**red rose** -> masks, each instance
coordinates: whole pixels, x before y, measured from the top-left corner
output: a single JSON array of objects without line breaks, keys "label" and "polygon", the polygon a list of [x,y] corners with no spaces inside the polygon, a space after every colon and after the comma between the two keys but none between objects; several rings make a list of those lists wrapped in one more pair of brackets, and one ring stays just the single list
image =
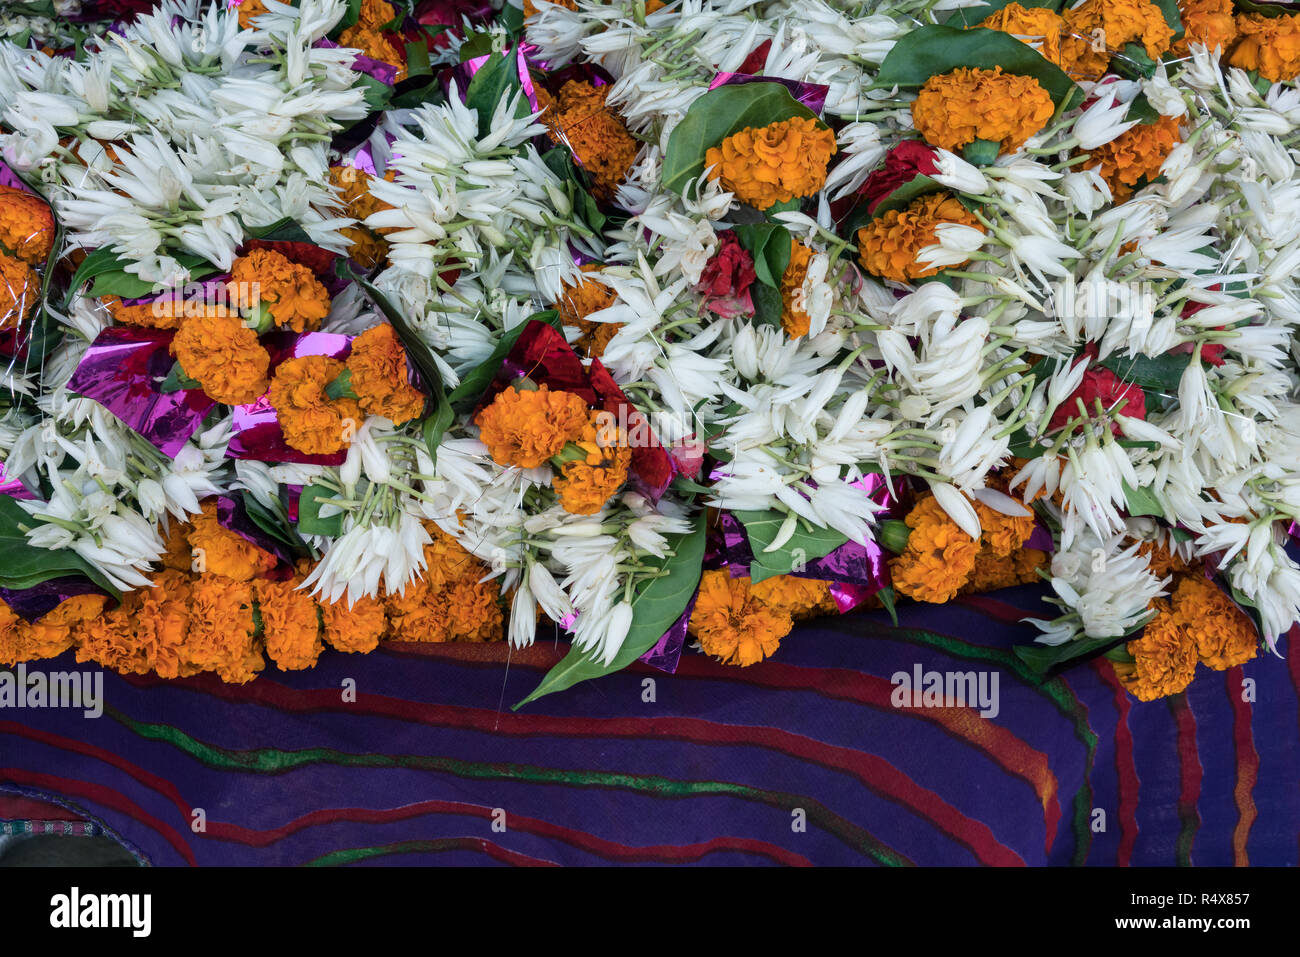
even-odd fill
[{"label": "red rose", "polygon": [[858,191],[859,198],[867,202],[869,212],[874,212],[875,206],[897,189],[921,174],[928,175],[937,171],[935,160],[936,153],[934,149],[917,140],[904,140],[887,154],[882,165],[871,173]]},{"label": "red rose", "polygon": [[718,232],[719,245],[716,252],[703,269],[697,291],[706,295],[705,307],[720,315],[726,317],[752,313],[754,309],[749,290],[756,278],[752,256],[740,243],[733,230]]},{"label": "red rose", "polygon": [[740,74],[752,75],[757,74],[764,68],[773,42],[769,39],[764,41],[749,54],[736,72]]},{"label": "red rose", "polygon": [[[1145,418],[1145,394],[1137,384],[1124,382],[1110,370],[1101,366],[1093,366],[1086,371],[1079,387],[1055,410],[1049,424],[1049,429],[1054,430],[1063,427],[1068,420],[1079,415],[1076,399],[1082,400],[1089,415],[1095,414],[1095,400],[1100,399],[1103,409],[1114,411],[1131,418]],[[1111,427],[1113,434],[1119,434],[1119,425],[1112,423]]]}]

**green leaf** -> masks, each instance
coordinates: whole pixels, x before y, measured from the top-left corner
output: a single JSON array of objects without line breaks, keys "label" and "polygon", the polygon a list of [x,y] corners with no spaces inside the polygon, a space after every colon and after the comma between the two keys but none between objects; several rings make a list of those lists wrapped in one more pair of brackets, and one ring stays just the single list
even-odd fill
[{"label": "green leaf", "polygon": [[1161,114],[1152,106],[1144,93],[1139,93],[1130,103],[1124,119],[1131,121],[1135,120],[1144,125],[1150,125],[1160,120]]},{"label": "green leaf", "polygon": [[999,142],[985,139],[976,139],[963,148],[963,158],[969,163],[976,166],[990,166],[996,162],[1001,148]]},{"label": "green leaf", "polygon": [[168,375],[158,387],[158,391],[164,394],[168,394],[176,392],[202,388],[201,383],[185,374],[178,360],[173,365]]},{"label": "green leaf", "polygon": [[945,21],[946,25],[957,27],[973,27],[1012,3],[1019,3],[1020,6],[1028,8],[1044,8],[1058,13],[1064,4],[1064,0],[987,0],[987,2],[976,6],[966,7],[957,11]]},{"label": "green leaf", "polygon": [[786,87],[778,83],[755,82],[746,84],[719,87],[702,95],[692,103],[683,119],[670,134],[661,173],[664,190],[681,194],[703,173],[707,150],[716,146],[727,137],[748,127],[760,127],[795,117],[816,118],[812,112],[794,99]]},{"label": "green leaf", "polygon": [[[490,134],[492,119],[498,103],[513,96],[522,89],[516,54],[513,49],[503,53],[493,53],[468,83],[465,98],[466,106],[477,111],[480,136],[485,137]],[[521,96],[516,104],[515,115],[519,117],[527,114],[529,107],[527,100]]]},{"label": "green leaf", "polygon": [[243,493],[241,497],[244,509],[250,520],[268,535],[290,548],[296,554],[304,556],[310,554],[310,549],[286,519],[262,503],[253,494]]},{"label": "green leaf", "polygon": [[315,245],[309,234],[293,219],[289,217],[284,217],[272,223],[264,226],[254,227],[240,221],[249,237],[265,241],[277,241],[307,243]]},{"label": "green leaf", "polygon": [[517,37],[523,32],[524,18],[522,8],[506,3],[499,14],[498,21],[507,31],[510,36]]},{"label": "green leaf", "polygon": [[1165,353],[1155,358],[1140,356],[1133,358],[1115,356],[1099,363],[1127,383],[1134,383],[1145,390],[1176,394],[1183,374],[1191,359],[1190,353],[1178,354]]},{"label": "green leaf", "polygon": [[1119,637],[1085,638],[1064,642],[1060,645],[1050,646],[1038,644],[1016,646],[1013,651],[1037,676],[1044,677],[1087,660],[1124,643],[1128,636],[1139,630],[1143,626],[1139,626]]},{"label": "green leaf", "polygon": [[737,511],[732,514],[744,527],[754,556],[751,566],[751,580],[757,582],[783,574],[789,574],[796,566],[825,556],[848,540],[845,535],[832,529],[812,527],[807,529],[803,520],[798,520],[795,531],[788,541],[774,552],[764,551],[775,539],[787,516],[785,512],[774,510],[760,511]]},{"label": "green leaf", "polygon": [[761,283],[750,287],[751,299],[755,308],[754,318],[757,323],[780,326],[783,312],[783,301],[779,289]]},{"label": "green leaf", "polygon": [[474,406],[496,376],[504,359],[520,336],[530,323],[540,322],[562,331],[562,325],[558,313],[554,310],[545,310],[532,315],[524,322],[504,333],[497,343],[489,357],[464,376],[461,382],[447,397],[452,407],[459,412],[466,412]]},{"label": "green leaf", "polygon": [[363,4],[363,0],[348,0],[346,9],[333,31],[334,38],[344,30],[356,24],[359,19]]},{"label": "green leaf", "polygon": [[317,535],[336,537],[343,533],[344,512],[340,511],[335,515],[323,517],[319,514],[322,507],[321,499],[331,498],[336,494],[330,489],[322,485],[310,484],[303,489],[299,498],[297,530],[300,534]]},{"label": "green leaf", "polygon": [[389,108],[394,88],[372,76],[362,73],[358,73],[354,81],[354,86],[362,88],[363,99],[370,113],[380,112]]},{"label": "green leaf", "polygon": [[435,399],[433,412],[424,419],[421,426],[422,436],[432,460],[436,463],[437,451],[443,437],[454,421],[455,415],[446,398],[439,393]]},{"label": "green leaf", "polygon": [[1061,113],[1083,101],[1083,91],[1058,67],[1048,61],[1028,45],[1003,32],[984,28],[963,29],[942,25],[924,25],[907,34],[895,44],[881,64],[876,83],[880,87],[920,87],[932,76],[948,73],[959,67],[990,69],[1000,66],[1006,72],[1034,77],[1048,93]]},{"label": "green leaf", "polygon": [[100,571],[71,549],[51,550],[31,545],[21,527],[35,528],[43,523],[26,512],[11,496],[0,496],[0,552],[5,558],[0,564],[0,586],[17,590],[31,587],[54,578],[69,576],[85,577],[120,601],[121,594]]},{"label": "green leaf", "polygon": [[770,223],[739,225],[732,227],[739,242],[752,256],[756,275],[759,281],[778,289],[791,256],[792,242],[788,230],[783,226]]},{"label": "green leaf", "polygon": [[656,644],[668,629],[683,613],[700,583],[705,543],[705,516],[702,512],[695,520],[694,528],[689,532],[669,538],[670,555],[657,564],[665,574],[647,580],[637,588],[632,600],[634,615],[633,622],[620,650],[610,664],[595,660],[586,652],[573,648],[545,677],[533,692],[514,706],[513,711],[545,695],[564,690],[580,682],[603,676],[624,669]]},{"label": "green leaf", "polygon": [[493,36],[490,32],[484,31],[482,32],[475,32],[466,37],[459,49],[460,62],[465,62],[480,56],[491,55],[493,51]]},{"label": "green leaf", "polygon": [[1133,517],[1144,516],[1154,516],[1163,518],[1165,513],[1158,499],[1150,489],[1146,488],[1134,489],[1126,482],[1122,482],[1128,513]]},{"label": "green leaf", "polygon": [[351,385],[352,371],[345,368],[342,372],[327,384],[325,390],[326,395],[332,399],[346,398],[357,399],[357,395],[353,390]]},{"label": "green leaf", "polygon": [[893,625],[897,627],[899,623],[896,607],[895,592],[891,584],[881,589],[876,593],[882,605],[890,617]]},{"label": "green leaf", "polygon": [[[1185,31],[1181,18],[1177,0],[1151,0],[1158,7],[1167,23],[1174,31],[1171,41],[1176,42],[1184,37]],[[1239,1],[1237,7],[1243,6]]]},{"label": "green leaf", "polygon": [[405,48],[407,56],[407,74],[408,78],[431,75],[432,71],[427,43],[421,41],[406,42]]}]

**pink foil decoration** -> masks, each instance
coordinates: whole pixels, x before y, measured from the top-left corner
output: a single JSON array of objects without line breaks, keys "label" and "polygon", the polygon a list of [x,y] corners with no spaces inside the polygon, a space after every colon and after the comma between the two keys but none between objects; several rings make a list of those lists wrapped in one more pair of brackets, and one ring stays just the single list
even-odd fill
[{"label": "pink foil decoration", "polygon": [[[490,53],[469,59],[440,73],[440,82],[444,92],[449,95],[451,82],[455,82],[459,98],[464,102],[470,81],[492,56]],[[536,113],[540,110],[527,56],[527,44],[518,44],[514,49],[514,56],[520,84],[532,112]],[[506,56],[511,55],[510,48],[501,52]]]},{"label": "pink foil decoration", "polygon": [[[398,71],[398,67],[387,62],[378,60],[358,52],[351,63],[351,68],[355,71],[369,76],[390,87],[395,85]],[[341,48],[339,43],[324,38],[317,41],[314,46],[320,48]]]},{"label": "pink foil decoration", "polygon": [[638,660],[667,673],[675,673],[687,638],[688,625],[698,594],[698,589],[696,595],[692,596],[682,614],[654,646],[642,655]]},{"label": "pink foil decoration", "polygon": [[[232,418],[234,432],[226,451],[227,458],[333,466],[341,465],[346,458],[346,451],[317,455],[306,454],[290,447],[285,441],[276,411],[266,395],[254,402],[234,407]],[[262,343],[271,355],[270,375],[279,364],[288,359],[311,355],[324,355],[341,360],[346,358],[351,348],[351,338],[345,335],[316,332],[297,334],[289,332],[279,332],[263,336]]]},{"label": "pink foil decoration", "polygon": [[216,403],[198,389],[163,393],[157,388],[169,374],[175,361],[169,351],[173,332],[129,327],[111,327],[101,331],[82,359],[67,386],[70,391],[97,401],[169,457],[174,457],[197,430]]},{"label": "pink foil decoration", "polygon": [[758,82],[777,83],[786,87],[797,102],[805,106],[817,116],[821,116],[829,89],[828,85],[816,84],[776,77],[728,72],[722,72],[717,75],[709,85],[709,90],[732,85],[741,85]]},{"label": "pink foil decoration", "polygon": [[22,482],[17,476],[8,476],[4,463],[0,462],[0,495],[5,495],[17,500],[33,500],[37,498]]}]

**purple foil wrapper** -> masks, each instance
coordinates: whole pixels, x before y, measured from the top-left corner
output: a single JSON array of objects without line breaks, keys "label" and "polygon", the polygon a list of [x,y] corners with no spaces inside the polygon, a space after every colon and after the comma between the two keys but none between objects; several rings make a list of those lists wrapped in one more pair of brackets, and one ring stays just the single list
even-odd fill
[{"label": "purple foil wrapper", "polygon": [[[794,576],[868,589],[868,595],[890,584],[888,557],[878,543],[873,541],[863,545],[848,541],[821,558],[809,561],[803,570],[790,572]],[[722,556],[732,577],[748,577],[754,557],[745,530],[739,521],[729,513],[723,512],[720,521]]]},{"label": "purple foil wrapper", "polygon": [[68,390],[98,402],[169,457],[173,457],[199,428],[204,418],[216,403],[199,389],[162,393],[157,388],[168,375],[175,361],[168,351],[174,333],[133,327],[109,327],[100,333],[84,356],[68,384]]},{"label": "purple foil wrapper", "polygon": [[818,116],[822,114],[829,89],[827,85],[816,84],[769,76],[724,72],[718,74],[709,85],[709,90],[732,85],[741,85],[758,82],[778,83],[786,87],[797,101]]},{"label": "purple foil wrapper", "polygon": [[6,162],[0,161],[0,185],[9,187],[21,190],[30,194],[32,191],[27,185]]},{"label": "purple foil wrapper", "polygon": [[1050,530],[1041,520],[1036,519],[1034,529],[1030,536],[1023,544],[1022,548],[1043,551],[1050,554],[1055,548],[1054,539]]},{"label": "purple foil wrapper", "polygon": [[29,588],[16,590],[0,587],[0,598],[17,614],[29,623],[35,623],[55,609],[66,599],[81,595],[94,594],[109,597],[109,593],[85,577],[77,576],[65,576],[51,579]]},{"label": "purple foil wrapper", "polygon": [[4,495],[17,500],[32,500],[38,498],[17,477],[8,475],[4,463],[0,462],[0,495]]},{"label": "purple foil wrapper", "polygon": [[678,666],[681,654],[686,642],[688,623],[695,604],[697,595],[693,595],[679,618],[650,650],[641,656],[638,660],[667,673],[674,674]]},{"label": "purple foil wrapper", "polygon": [[266,533],[250,518],[241,498],[223,495],[217,498],[217,520],[220,525],[257,547],[275,556],[281,564],[267,576],[273,579],[283,580],[292,576],[296,556],[286,545]]},{"label": "purple foil wrapper", "polygon": [[[234,433],[227,447],[226,458],[332,466],[341,465],[346,458],[346,451],[317,455],[306,454],[290,447],[286,442],[275,410],[266,395],[254,402],[234,407],[232,417]],[[316,332],[297,334],[290,332],[278,332],[263,336],[262,343],[271,356],[271,375],[278,365],[287,359],[311,355],[323,355],[342,360],[350,353],[351,338],[346,335]]]}]

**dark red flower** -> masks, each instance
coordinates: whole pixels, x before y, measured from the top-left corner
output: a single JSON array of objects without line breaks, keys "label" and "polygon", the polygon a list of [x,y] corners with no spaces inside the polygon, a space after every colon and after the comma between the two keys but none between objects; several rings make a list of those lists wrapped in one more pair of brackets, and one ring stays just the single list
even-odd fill
[{"label": "dark red flower", "polygon": [[736,72],[742,74],[758,74],[764,67],[773,42],[769,39],[764,41],[749,54]]},{"label": "dark red flower", "polygon": [[718,233],[719,245],[714,255],[704,268],[697,290],[706,296],[706,308],[725,317],[752,313],[754,308],[749,290],[756,278],[754,264],[751,254],[741,245],[734,231],[728,230]]},{"label": "dark red flower", "polygon": [[[1125,383],[1113,371],[1101,366],[1093,366],[1085,372],[1080,386],[1055,410],[1049,424],[1049,431],[1063,427],[1068,420],[1079,415],[1077,401],[1081,399],[1089,415],[1095,414],[1095,400],[1100,399],[1103,408],[1108,411],[1114,411],[1131,418],[1145,418],[1145,395],[1141,388],[1133,383]],[[1112,433],[1119,434],[1118,424],[1111,423]]]},{"label": "dark red flower", "polygon": [[917,140],[904,140],[887,154],[882,165],[871,173],[858,191],[859,200],[867,202],[869,212],[873,212],[876,205],[893,192],[919,175],[928,175],[938,171],[935,161],[936,151],[931,147]]}]

